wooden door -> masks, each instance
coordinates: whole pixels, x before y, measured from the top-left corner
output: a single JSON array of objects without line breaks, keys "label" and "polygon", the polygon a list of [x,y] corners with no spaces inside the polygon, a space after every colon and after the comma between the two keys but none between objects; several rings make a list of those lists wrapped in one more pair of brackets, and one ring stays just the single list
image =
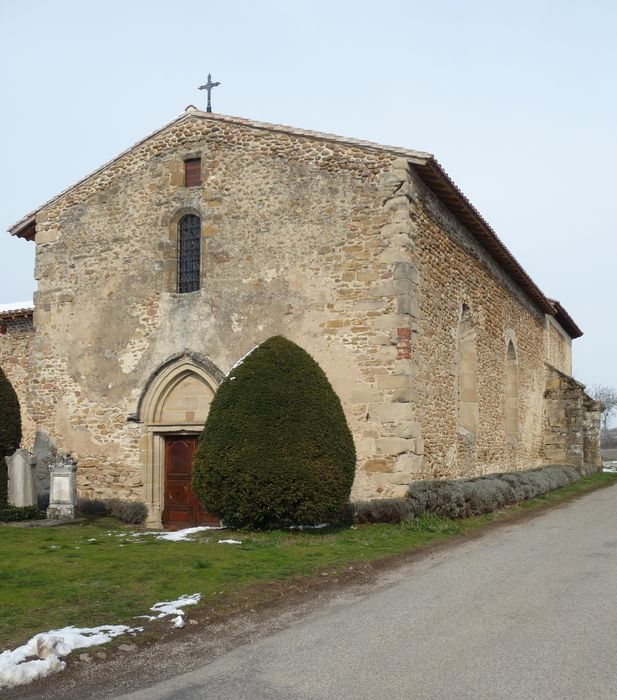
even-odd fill
[{"label": "wooden door", "polygon": [[201,508],[201,504],[193,492],[191,484],[193,459],[197,444],[197,436],[175,436],[165,436],[165,500],[162,518],[163,526],[170,529],[178,529],[205,524],[219,524],[219,520]]}]

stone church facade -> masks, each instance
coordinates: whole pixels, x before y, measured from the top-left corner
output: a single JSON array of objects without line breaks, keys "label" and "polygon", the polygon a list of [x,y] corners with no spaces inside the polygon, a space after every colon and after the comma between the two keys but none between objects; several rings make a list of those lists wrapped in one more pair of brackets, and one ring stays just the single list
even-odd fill
[{"label": "stone church facade", "polygon": [[320,363],[341,399],[356,445],[358,459],[353,499],[399,496],[414,479],[454,477],[552,464],[598,464],[599,407],[571,377],[571,344],[582,333],[559,302],[546,298],[431,154],[207,113],[190,108],[179,117],[18,222],[9,232],[36,244],[34,308],[0,312],[0,363],[18,392],[22,408],[25,447],[31,446],[37,431],[77,458],[79,495],[91,498],[114,497],[146,501],[152,526],[165,520],[169,440],[199,435],[218,384],[238,359],[270,336],[282,334],[303,347]]}]

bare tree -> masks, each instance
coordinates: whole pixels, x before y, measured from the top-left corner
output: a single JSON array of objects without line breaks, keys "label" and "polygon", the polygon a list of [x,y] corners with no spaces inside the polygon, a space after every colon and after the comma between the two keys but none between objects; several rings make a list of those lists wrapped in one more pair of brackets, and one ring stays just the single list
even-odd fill
[{"label": "bare tree", "polygon": [[604,385],[592,385],[588,392],[592,398],[604,404],[604,410],[602,414],[602,438],[604,442],[609,436],[608,427],[610,420],[617,411],[617,392],[614,388]]}]

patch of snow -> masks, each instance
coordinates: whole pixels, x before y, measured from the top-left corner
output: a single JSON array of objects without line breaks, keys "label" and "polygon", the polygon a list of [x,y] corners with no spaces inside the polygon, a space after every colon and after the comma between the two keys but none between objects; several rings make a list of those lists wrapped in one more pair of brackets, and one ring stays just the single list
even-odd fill
[{"label": "patch of snow", "polygon": [[[32,682],[63,670],[67,664],[61,658],[78,649],[104,644],[123,634],[136,634],[144,631],[143,627],[129,627],[125,625],[103,625],[98,627],[88,628],[76,628],[72,626],[35,635],[25,644],[13,650],[6,650],[0,654],[0,690],[14,687]],[[201,594],[183,595],[176,600],[157,603],[149,609],[157,614],[138,616],[151,621],[174,615],[173,627],[180,628],[185,627],[184,606],[197,604],[201,598]]]},{"label": "patch of snow", "polygon": [[184,612],[181,608],[187,605],[193,605],[198,603],[201,598],[201,593],[196,593],[191,595],[185,595],[175,600],[157,603],[150,608],[151,611],[158,613],[157,617],[162,618],[169,615],[184,615]]},{"label": "patch of snow", "polygon": [[34,305],[32,301],[25,301],[10,303],[0,304],[0,313],[20,310],[25,309],[33,309]]},{"label": "patch of snow", "polygon": [[13,650],[8,650],[0,653],[0,689],[16,687],[64,670],[66,663],[60,659],[74,650],[107,643],[113,638],[132,631],[129,627],[122,625],[104,625],[92,628],[76,628],[71,626],[35,635],[25,644]]},{"label": "patch of snow", "polygon": [[220,530],[225,528],[221,526],[199,526],[175,531],[147,531],[136,533],[132,533],[131,537],[140,537],[146,535],[152,535],[157,539],[169,541],[190,541],[189,535],[199,532],[210,530]]},{"label": "patch of snow", "polygon": [[608,461],[603,463],[603,471],[605,472],[609,472],[616,473],[617,471],[617,461]]},{"label": "patch of snow", "polygon": [[218,543],[229,544],[242,544],[242,542],[237,540],[231,539],[226,539],[222,540],[219,540]]},{"label": "patch of snow", "polygon": [[239,366],[243,363],[246,358],[256,350],[259,346],[260,345],[256,345],[243,356],[233,365],[229,371],[226,376],[229,377],[230,374]]},{"label": "patch of snow", "polygon": [[321,524],[315,525],[299,525],[289,526],[290,531],[291,530],[299,530],[320,529],[325,528],[329,526],[326,522]]},{"label": "patch of snow", "polygon": [[149,609],[158,614],[154,615],[142,615],[137,617],[145,618],[149,621],[163,618],[172,615],[176,615],[171,625],[175,628],[183,628],[186,624],[184,619],[185,613],[183,609],[185,606],[197,604],[201,598],[201,594],[197,593],[195,594],[182,596],[176,600],[157,603]]}]

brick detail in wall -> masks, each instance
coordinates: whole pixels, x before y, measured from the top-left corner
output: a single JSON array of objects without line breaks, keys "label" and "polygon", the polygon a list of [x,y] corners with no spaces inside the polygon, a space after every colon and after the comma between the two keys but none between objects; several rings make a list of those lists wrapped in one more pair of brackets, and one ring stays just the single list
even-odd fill
[{"label": "brick detail in wall", "polygon": [[397,359],[411,359],[411,328],[399,327],[397,330]]}]

